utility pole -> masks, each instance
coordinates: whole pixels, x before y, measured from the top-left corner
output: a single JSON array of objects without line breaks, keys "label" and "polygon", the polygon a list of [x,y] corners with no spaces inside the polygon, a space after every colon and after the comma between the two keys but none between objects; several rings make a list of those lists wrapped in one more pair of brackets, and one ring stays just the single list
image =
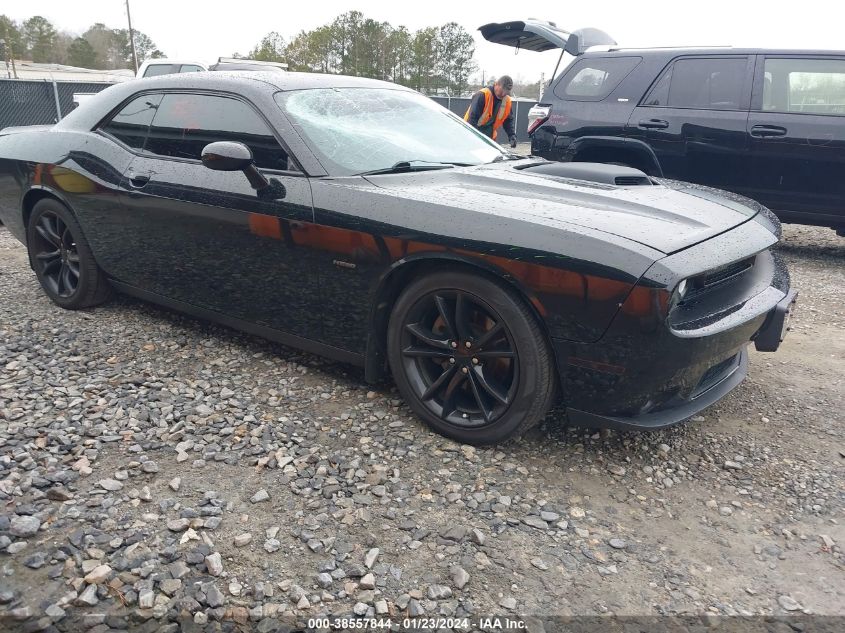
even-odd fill
[{"label": "utility pole", "polygon": [[136,75],[139,69],[137,56],[134,39],[134,33],[131,21],[131,17],[129,4],[129,0],[125,0],[126,10],[127,14],[129,35],[130,40],[133,63]]}]

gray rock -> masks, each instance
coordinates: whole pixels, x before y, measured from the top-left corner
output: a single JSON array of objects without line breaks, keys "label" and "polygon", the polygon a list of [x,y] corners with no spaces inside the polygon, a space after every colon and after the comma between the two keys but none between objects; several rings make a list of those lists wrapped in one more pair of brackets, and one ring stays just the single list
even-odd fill
[{"label": "gray rock", "polygon": [[20,515],[13,515],[11,519],[9,531],[12,536],[24,538],[34,536],[38,531],[41,524],[40,520],[36,516]]},{"label": "gray rock", "polygon": [[796,611],[804,609],[795,599],[788,595],[780,595],[777,600],[782,609],[789,611]]},{"label": "gray rock", "polygon": [[621,550],[627,548],[627,542],[620,538],[612,538],[607,542],[612,548]]},{"label": "gray rock", "polygon": [[121,490],[123,488],[123,484],[119,480],[113,479],[108,478],[98,481],[98,485],[102,488],[108,491],[112,491],[112,492]]},{"label": "gray rock", "polygon": [[459,589],[463,589],[470,580],[470,575],[463,567],[455,566],[451,570],[450,575],[454,586]]},{"label": "gray rock", "polygon": [[45,609],[45,613],[53,622],[60,620],[65,617],[66,613],[64,609],[57,604],[51,604]]},{"label": "gray rock", "polygon": [[222,606],[225,602],[225,597],[221,591],[212,583],[205,587],[206,602],[209,607],[216,608]]},{"label": "gray rock", "polygon": [[181,589],[182,585],[182,581],[178,579],[174,579],[165,579],[160,582],[160,587],[163,592],[169,596],[173,596],[175,594]]},{"label": "gray rock", "polygon": [[440,534],[443,539],[458,542],[462,541],[467,535],[469,531],[467,527],[459,525],[447,529]]},{"label": "gray rock", "polygon": [[179,560],[172,563],[167,567],[171,575],[175,579],[182,579],[190,573],[190,568],[183,561]]},{"label": "gray rock", "polygon": [[537,529],[544,530],[548,529],[548,523],[539,517],[534,515],[530,515],[523,518],[522,521],[525,524]]},{"label": "gray rock", "polygon": [[220,575],[223,571],[223,564],[221,555],[219,552],[215,552],[205,557],[205,563],[209,574],[216,577]]},{"label": "gray rock", "polygon": [[530,560],[531,565],[538,569],[542,571],[547,571],[548,567],[547,563],[540,558],[536,557]]},{"label": "gray rock", "polygon": [[103,564],[96,567],[87,574],[84,578],[85,582],[92,584],[100,584],[108,580],[112,572],[112,568],[108,565]]},{"label": "gray rock", "polygon": [[98,604],[99,600],[97,596],[97,585],[87,585],[80,595],[75,600],[76,605],[89,606],[93,606]]},{"label": "gray rock", "polygon": [[367,568],[371,569],[379,555],[380,551],[378,548],[371,548],[366,554],[364,559],[364,563]]},{"label": "gray rock", "polygon": [[152,609],[154,605],[155,601],[155,594],[151,588],[145,587],[139,591],[138,596],[138,604],[139,608],[144,609]]},{"label": "gray rock", "polygon": [[191,524],[191,519],[187,518],[177,518],[175,519],[171,519],[167,521],[166,525],[168,529],[175,532],[179,532],[187,530]]},{"label": "gray rock", "polygon": [[262,488],[255,493],[249,500],[253,503],[257,503],[265,501],[269,499],[269,495],[267,491]]},{"label": "gray rock", "polygon": [[452,597],[452,590],[447,585],[430,585],[428,589],[428,597],[433,600],[442,600],[447,599]]}]

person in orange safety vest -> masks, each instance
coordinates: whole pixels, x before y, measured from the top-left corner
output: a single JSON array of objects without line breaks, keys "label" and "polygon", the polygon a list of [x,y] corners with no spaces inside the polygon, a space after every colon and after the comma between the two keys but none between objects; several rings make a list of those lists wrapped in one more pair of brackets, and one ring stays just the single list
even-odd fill
[{"label": "person in orange safety vest", "polygon": [[493,84],[478,91],[474,96],[464,118],[468,123],[495,141],[499,128],[503,128],[508,137],[511,147],[516,147],[516,137],[514,129],[514,116],[510,94],[513,87],[513,79],[507,75],[503,75]]}]

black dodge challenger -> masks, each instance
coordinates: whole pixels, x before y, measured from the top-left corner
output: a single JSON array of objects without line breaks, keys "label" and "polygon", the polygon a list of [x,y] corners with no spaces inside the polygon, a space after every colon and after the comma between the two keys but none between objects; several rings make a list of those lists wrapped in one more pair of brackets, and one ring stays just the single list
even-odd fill
[{"label": "black dodge challenger", "polygon": [[517,435],[538,422],[558,399],[564,404],[571,423],[619,428],[658,428],[684,420],[727,394],[746,376],[748,344],[773,352],[782,340],[794,296],[786,269],[771,249],[779,237],[779,222],[761,205],[707,188],[651,178],[631,168],[583,163],[564,164],[512,155],[424,96],[393,84],[350,77],[288,73],[193,73],[130,82],[108,88],[54,126],[5,129],[0,134],[0,218],[29,251],[31,265],[47,296],[62,308],[75,309],[98,305],[115,290],[363,367],[367,381],[377,380],[389,370],[409,406],[435,430],[463,442],[487,445]]}]

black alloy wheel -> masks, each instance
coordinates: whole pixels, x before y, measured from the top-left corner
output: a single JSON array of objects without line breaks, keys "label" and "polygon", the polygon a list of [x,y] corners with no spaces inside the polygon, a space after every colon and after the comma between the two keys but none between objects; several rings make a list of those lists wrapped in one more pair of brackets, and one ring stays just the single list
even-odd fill
[{"label": "black alloy wheel", "polygon": [[456,426],[475,427],[493,423],[503,415],[513,401],[518,381],[519,359],[513,340],[501,316],[489,305],[467,292],[455,289],[435,291],[419,299],[411,311],[404,326],[401,351],[405,373],[423,403],[439,418]]},{"label": "black alloy wheel", "polygon": [[98,267],[78,222],[69,209],[55,199],[45,198],[35,204],[27,224],[27,243],[31,265],[44,291],[53,302],[66,309],[78,309],[100,304],[109,297],[111,290],[105,275]]},{"label": "black alloy wheel", "polygon": [[388,335],[388,358],[399,389],[414,411],[440,433],[467,443],[490,444],[520,434],[538,422],[549,408],[554,392],[554,373],[549,349],[532,313],[513,291],[488,278],[461,272],[435,274],[412,283],[398,299],[391,318]]},{"label": "black alloy wheel", "polygon": [[40,269],[40,277],[47,286],[50,292],[61,298],[69,298],[78,290],[80,279],[80,264],[76,241],[71,231],[62,219],[55,212],[47,211],[39,216],[35,225],[36,238],[31,247],[34,258]]}]

